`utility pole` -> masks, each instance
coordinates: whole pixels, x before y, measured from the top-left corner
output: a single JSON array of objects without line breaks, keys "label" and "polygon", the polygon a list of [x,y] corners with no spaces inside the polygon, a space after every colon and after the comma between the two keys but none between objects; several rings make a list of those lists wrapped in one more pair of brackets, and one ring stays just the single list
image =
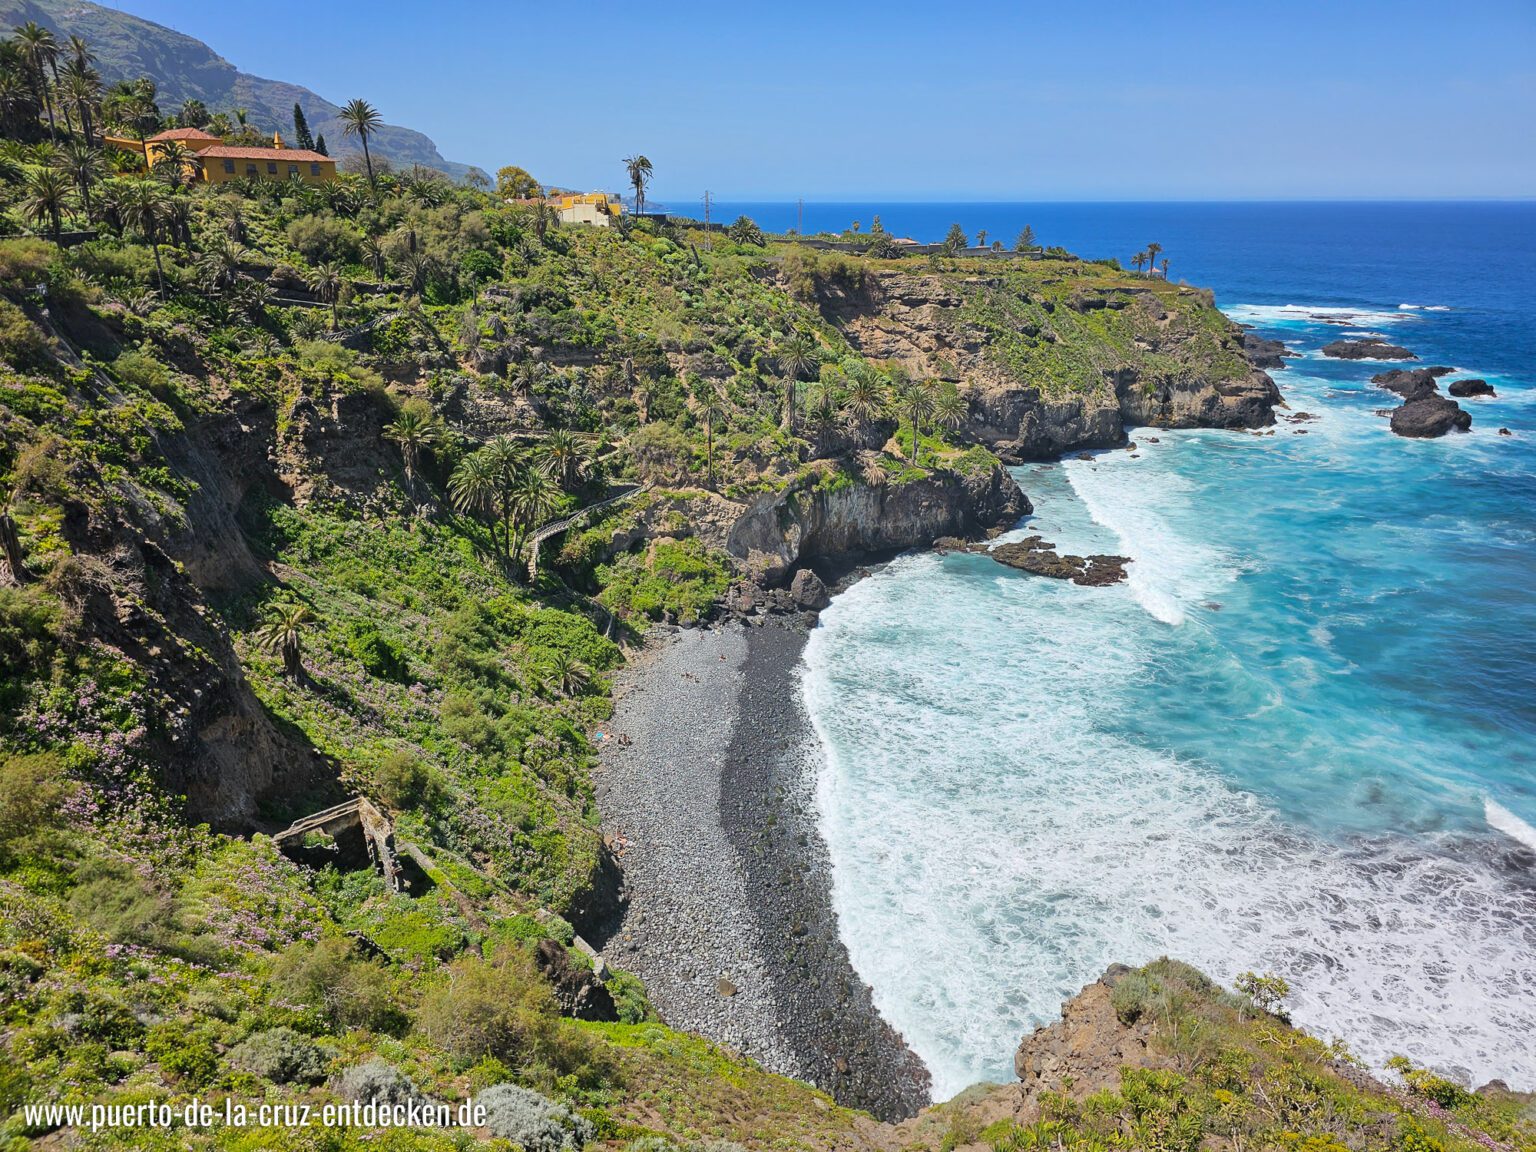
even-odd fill
[{"label": "utility pole", "polygon": [[797,236],[803,237],[804,233],[803,220],[803,216],[804,202],[802,197],[797,202]]}]

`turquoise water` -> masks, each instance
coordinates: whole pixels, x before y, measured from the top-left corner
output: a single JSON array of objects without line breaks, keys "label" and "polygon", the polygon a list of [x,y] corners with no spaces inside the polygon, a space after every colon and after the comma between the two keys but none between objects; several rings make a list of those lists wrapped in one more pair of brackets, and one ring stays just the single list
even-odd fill
[{"label": "turquoise water", "polygon": [[[837,599],[807,646],[806,701],[827,753],[819,789],[840,924],[854,963],[947,1094],[978,1078],[1007,1079],[1017,1039],[1108,964],[1174,953],[1228,981],[1250,967],[1290,978],[1296,1019],[1377,1063],[1400,1051],[1479,1082],[1493,1076],[1536,1089],[1536,430],[1529,288],[1486,275],[1424,284],[1437,240],[1415,254],[1365,236],[1353,245],[1315,240],[1317,269],[1301,287],[1259,282],[1246,258],[1227,272],[1246,297],[1222,296],[1230,315],[1285,340],[1302,355],[1276,377],[1292,410],[1317,416],[1263,436],[1211,431],[1136,431],[1139,459],[1122,450],[1016,472],[1037,508],[1027,527],[1070,551],[1115,551],[1135,558],[1127,585],[1092,590],[1027,576],[977,556],[904,556]],[[1322,360],[1321,344],[1356,331],[1382,334],[1497,387],[1498,400],[1471,402],[1473,432],[1428,443],[1394,438],[1377,410],[1396,402],[1366,381],[1384,366]],[[1510,216],[1473,216],[1460,235],[1507,226]],[[1222,292],[1222,255],[1203,257]],[[1248,236],[1244,253],[1272,241]]]}]

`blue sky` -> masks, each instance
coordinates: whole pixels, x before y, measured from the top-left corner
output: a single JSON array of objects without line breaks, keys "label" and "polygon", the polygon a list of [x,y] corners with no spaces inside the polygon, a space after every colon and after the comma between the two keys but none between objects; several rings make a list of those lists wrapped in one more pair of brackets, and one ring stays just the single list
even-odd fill
[{"label": "blue sky", "polygon": [[658,4],[388,0],[264,0],[258,5],[186,0],[117,0],[115,6],[195,35],[245,71],[302,84],[337,102],[363,95],[391,121],[427,132],[446,157],[486,168],[518,162],[545,182],[585,188],[620,185],[623,156],[642,150],[656,165],[655,199],[692,202],[708,187],[720,199],[853,198],[1001,200],[1536,196],[1536,0],[1190,2],[904,3]]}]

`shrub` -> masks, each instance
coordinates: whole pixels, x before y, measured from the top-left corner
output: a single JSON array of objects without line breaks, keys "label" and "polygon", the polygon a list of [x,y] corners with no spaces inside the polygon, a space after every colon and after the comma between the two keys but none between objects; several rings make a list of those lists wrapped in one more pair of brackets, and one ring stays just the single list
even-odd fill
[{"label": "shrub", "polygon": [[40,282],[46,275],[56,250],[53,245],[40,240],[27,238],[0,241],[0,282],[11,288],[29,288]]},{"label": "shrub", "polygon": [[522,1063],[551,1040],[556,1024],[556,1008],[551,989],[538,972],[529,953],[516,947],[503,949],[491,962],[469,955],[450,966],[447,981],[428,993],[417,1019],[418,1028],[454,1055],[467,1063],[488,1055],[513,1063]]},{"label": "shrub", "polygon": [[396,1068],[382,1059],[376,1058],[348,1069],[338,1077],[335,1088],[337,1095],[347,1100],[364,1103],[376,1100],[380,1103],[394,1105],[407,1104],[420,1097],[414,1083]]},{"label": "shrub", "polygon": [[611,565],[599,569],[598,576],[604,588],[599,598],[604,605],[624,617],[641,617],[657,621],[667,613],[684,623],[693,623],[707,615],[724,595],[729,585],[729,574],[722,559],[710,552],[697,539],[656,541],[645,555],[627,554]]},{"label": "shrub", "polygon": [[310,263],[333,262],[349,263],[356,260],[358,251],[358,236],[354,230],[336,218],[322,215],[304,215],[290,223],[286,232],[288,243]]},{"label": "shrub", "polygon": [[390,975],[376,963],[356,956],[348,939],[334,935],[310,944],[296,944],[284,953],[273,970],[272,985],[284,998],[320,1009],[327,1017],[343,1027],[361,1027],[388,1033],[402,1032],[409,1021],[398,1005]]},{"label": "shrub", "polygon": [[1134,971],[1121,976],[1111,991],[1111,1004],[1120,1021],[1128,1025],[1136,1022],[1151,1009],[1156,992],[1155,984],[1141,971]]},{"label": "shrub", "polygon": [[1273,1014],[1283,1014],[1283,1003],[1290,993],[1289,983],[1282,978],[1271,974],[1259,975],[1249,970],[1240,975],[1233,985],[1237,991],[1248,996],[1260,1010]]},{"label": "shrub", "polygon": [[0,299],[0,358],[21,371],[45,371],[52,366],[50,343],[20,308],[9,300]]},{"label": "shrub", "polygon": [[595,1137],[592,1125],[565,1106],[519,1085],[503,1083],[488,1088],[476,1098],[476,1103],[485,1107],[486,1125],[493,1135],[516,1142],[527,1152],[575,1152]]},{"label": "shrub", "polygon": [[163,931],[170,917],[171,902],[151,881],[126,865],[116,861],[98,860],[86,864],[76,874],[77,886],[69,897],[70,911],[97,932],[117,940],[134,943],[148,943]]},{"label": "shrub", "polygon": [[179,1024],[164,1024],[151,1030],[146,1043],[146,1054],[157,1063],[164,1072],[192,1087],[204,1087],[213,1081],[218,1073],[217,1053],[208,1039],[197,1033],[188,1033],[185,1027]]},{"label": "shrub", "polygon": [[279,1027],[255,1033],[231,1050],[229,1058],[232,1066],[276,1083],[317,1083],[324,1077],[326,1058],[321,1049],[309,1039],[287,1027]]},{"label": "shrub", "polygon": [[60,824],[59,808],[69,791],[62,760],[52,752],[10,756],[0,759],[0,866],[7,865],[37,843],[40,836]]},{"label": "shrub", "polygon": [[403,750],[390,750],[382,755],[373,771],[374,788],[377,795],[388,807],[398,811],[416,807],[428,794],[432,780],[431,771],[417,757]]},{"label": "shrub", "polygon": [[644,985],[638,977],[626,971],[617,968],[611,970],[605,982],[605,986],[613,999],[619,1021],[628,1024],[638,1024],[657,1019],[654,1010],[648,999]]},{"label": "shrub", "polygon": [[411,678],[407,661],[399,646],[380,633],[372,623],[359,621],[349,626],[347,633],[348,648],[370,674],[376,677],[402,683],[408,682]]},{"label": "shrub", "polygon": [[158,398],[165,399],[171,394],[171,374],[165,365],[141,351],[131,350],[121,354],[113,363],[113,369],[124,384],[141,389]]}]

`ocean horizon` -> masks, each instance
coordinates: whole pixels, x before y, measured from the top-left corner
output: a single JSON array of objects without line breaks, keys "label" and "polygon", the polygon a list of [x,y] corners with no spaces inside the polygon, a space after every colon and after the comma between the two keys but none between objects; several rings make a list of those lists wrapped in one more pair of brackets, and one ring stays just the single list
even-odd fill
[{"label": "ocean horizon", "polygon": [[[826,756],[819,779],[822,828],[832,857],[834,905],[853,961],[881,1009],[931,1068],[938,1098],[978,1079],[1007,1079],[1017,1039],[1112,962],[1141,963],[1166,953],[1193,961],[1227,984],[1244,970],[1274,971],[1291,980],[1295,1019],[1323,1036],[1337,1035],[1374,1066],[1402,1053],[1469,1078],[1536,1085],[1536,1061],[1522,1038],[1536,1033],[1536,651],[1536,376],[1535,297],[1526,272],[1536,254],[1536,203],[995,205],[964,218],[959,203],[881,208],[886,229],[930,240],[954,219],[1011,243],[1018,226],[1087,257],[1128,256],[1156,239],[1171,257],[1172,278],[1211,288],[1230,317],[1288,345],[1287,368],[1273,373],[1290,407],[1271,436],[1238,431],[1131,429],[1136,447],[1015,469],[1036,510],[1016,534],[1041,532],[1063,550],[1132,556],[1127,585],[1091,590],[1008,572],[980,556],[914,554],[893,562],[834,601],[808,645],[804,695]],[[1427,443],[1393,437],[1381,412],[1394,401],[1369,380],[1389,364],[1325,358],[1324,342],[1366,335],[1385,336],[1456,378],[1485,378],[1498,396],[1464,403],[1472,431]],[[807,231],[836,223],[807,203]]]}]

